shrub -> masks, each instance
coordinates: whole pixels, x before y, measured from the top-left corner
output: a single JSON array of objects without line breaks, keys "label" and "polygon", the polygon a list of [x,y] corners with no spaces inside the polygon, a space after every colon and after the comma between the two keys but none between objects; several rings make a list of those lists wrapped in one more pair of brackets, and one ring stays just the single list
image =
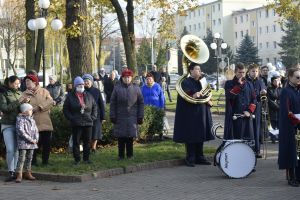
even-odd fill
[{"label": "shrub", "polygon": [[[69,121],[65,119],[62,110],[62,106],[57,106],[51,109],[51,118],[53,125],[54,130],[53,135],[52,145],[55,150],[60,150],[64,149],[68,146],[68,142],[72,131]],[[139,128],[139,138],[143,140],[151,140],[155,134],[161,135],[163,131],[163,123],[164,111],[155,107],[151,106],[145,106],[144,115],[144,122]],[[113,129],[113,125],[110,120],[106,120],[102,125],[103,137],[101,144],[113,144],[115,140],[112,135]],[[109,109],[110,108],[106,107],[106,119],[109,119]]]}]

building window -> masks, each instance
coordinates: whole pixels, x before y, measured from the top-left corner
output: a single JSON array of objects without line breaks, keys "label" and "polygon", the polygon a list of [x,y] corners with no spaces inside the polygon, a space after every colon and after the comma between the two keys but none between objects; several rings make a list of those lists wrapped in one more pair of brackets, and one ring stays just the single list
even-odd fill
[{"label": "building window", "polygon": [[269,42],[266,42],[266,48],[269,48]]},{"label": "building window", "polygon": [[259,34],[262,34],[262,27],[259,27]]},{"label": "building window", "polygon": [[259,43],[259,48],[262,49],[262,43]]},{"label": "building window", "polygon": [[200,31],[201,27],[201,23],[198,23],[198,28]]},{"label": "building window", "polygon": [[235,37],[237,40],[238,36],[238,33],[236,31],[235,33]]},{"label": "building window", "polygon": [[259,18],[263,17],[262,16],[262,14],[260,10],[259,12]]},{"label": "building window", "polygon": [[276,32],[276,25],[273,25],[273,32]]},{"label": "building window", "polygon": [[196,13],[197,12],[193,11],[193,16],[196,17]]},{"label": "building window", "polygon": [[201,16],[201,9],[198,10],[198,15]]},{"label": "building window", "polygon": [[276,16],[276,12],[274,8],[272,11],[273,12],[273,16]]},{"label": "building window", "polygon": [[277,62],[277,58],[275,57],[274,57],[274,62],[275,66]]},{"label": "building window", "polygon": [[237,24],[237,17],[235,17],[235,24]]},{"label": "building window", "polygon": [[246,35],[249,35],[249,31],[247,29],[246,31]]},{"label": "building window", "polygon": [[246,14],[245,18],[246,16],[246,22],[248,22],[248,17],[249,19],[248,14]]},{"label": "building window", "polygon": [[269,63],[270,62],[269,58],[266,58],[266,62]]},{"label": "building window", "polygon": [[218,25],[221,25],[221,19],[219,17],[218,21]]},{"label": "building window", "polygon": [[221,8],[221,5],[219,3],[218,5],[218,9],[220,12]]},{"label": "building window", "polygon": [[212,8],[213,12],[215,12],[215,5],[213,5]]},{"label": "building window", "polygon": [[252,27],[255,27],[255,21],[250,22],[252,23]]},{"label": "building window", "polygon": [[269,33],[269,29],[267,25],[266,28],[266,33]]},{"label": "building window", "polygon": [[274,49],[278,48],[277,47],[277,43],[278,42],[274,41],[273,42]]},{"label": "building window", "polygon": [[244,37],[243,32],[244,31],[240,31],[241,37],[243,38]]},{"label": "building window", "polygon": [[196,32],[197,27],[196,29],[196,24],[194,24],[194,29]]},{"label": "building window", "polygon": [[192,27],[193,26],[189,25],[189,31],[192,31]]},{"label": "building window", "polygon": [[255,42],[255,36],[252,36],[252,42]]},{"label": "building window", "polygon": [[213,20],[213,26],[217,25],[216,24],[216,20]]},{"label": "building window", "polygon": [[265,17],[268,18],[269,16],[269,10],[267,8],[265,11]]},{"label": "building window", "polygon": [[208,13],[207,15],[207,19],[210,19],[210,14]]},{"label": "building window", "polygon": [[203,22],[202,27],[205,31],[205,22]]},{"label": "building window", "polygon": [[243,15],[241,15],[240,18],[240,22],[243,23]]}]

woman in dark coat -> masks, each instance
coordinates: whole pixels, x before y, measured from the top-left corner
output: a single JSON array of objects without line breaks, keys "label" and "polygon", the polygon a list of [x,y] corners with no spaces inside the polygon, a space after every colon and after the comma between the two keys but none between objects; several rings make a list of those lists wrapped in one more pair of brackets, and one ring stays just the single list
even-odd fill
[{"label": "woman in dark coat", "polygon": [[72,127],[73,150],[73,154],[75,161],[75,165],[79,164],[81,159],[80,156],[80,150],[79,148],[80,140],[82,137],[83,145],[83,160],[85,164],[90,164],[91,162],[89,158],[90,152],[90,142],[92,133],[93,121],[97,119],[97,106],[95,101],[92,95],[84,90],[84,82],[82,78],[78,76],[74,80],[74,86],[75,90],[74,90],[68,94],[64,103],[63,108],[63,113],[67,120],[69,120]]},{"label": "woman in dark coat", "polygon": [[[269,111],[270,122],[273,129],[278,129],[279,127],[279,112],[280,100],[280,96],[282,89],[280,86],[280,76],[276,76],[276,75],[271,77],[271,83],[267,90],[268,105]],[[271,134],[270,138],[271,136],[272,143],[275,143],[276,138],[277,137]]]},{"label": "woman in dark coat", "polygon": [[[193,167],[197,164],[201,164],[210,165],[211,163],[207,161],[203,153],[203,143],[210,140],[214,139],[213,135],[211,134],[212,120],[210,109],[212,104],[210,100],[208,103],[198,104],[194,104],[187,101],[178,94],[177,101],[174,129],[174,134],[173,141],[180,143],[185,143],[186,147],[186,157],[185,161],[187,166]],[[200,93],[202,87],[200,82],[201,74],[200,64],[191,63],[188,68],[190,75],[191,76],[183,81],[181,86],[185,93],[190,96],[196,99],[201,98]]]},{"label": "woman in dark coat", "polygon": [[92,75],[88,74],[84,74],[82,78],[83,78],[85,87],[85,90],[91,94],[94,98],[95,101],[97,105],[97,118],[95,121],[94,119],[92,131],[91,144],[92,152],[95,153],[97,145],[97,141],[102,139],[102,121],[104,121],[105,117],[105,109],[104,102],[99,89],[93,87],[93,79]]},{"label": "woman in dark coat", "polygon": [[295,138],[295,134],[299,131],[300,123],[299,117],[296,117],[296,114],[300,114],[300,89],[299,91],[300,83],[300,69],[293,68],[288,71],[288,81],[286,87],[282,89],[282,92],[280,97],[279,126],[279,152],[278,159],[279,169],[285,169],[287,172],[288,184],[292,186],[298,187],[300,180],[300,174],[299,157],[297,160],[296,142]]},{"label": "woman in dark coat", "polygon": [[[231,80],[226,81],[225,86],[225,93],[226,101],[225,114],[224,135],[224,139],[229,140],[236,139],[253,140],[254,143],[254,134],[253,123],[252,119],[250,115],[255,112],[255,107],[256,99],[255,92],[253,87],[245,78],[245,74],[246,70],[244,65],[241,63],[237,63],[235,70],[235,77]],[[234,114],[238,114],[244,116],[233,120],[233,119]]]},{"label": "woman in dark coat", "polygon": [[132,85],[132,80],[133,72],[127,69],[122,71],[122,82],[114,87],[110,101],[110,121],[114,124],[114,128],[113,135],[118,138],[118,152],[119,160],[124,159],[125,155],[125,145],[126,147],[126,154],[127,158],[131,158],[133,155],[133,138],[137,137],[138,125],[143,123],[144,111],[144,103],[142,94],[139,87],[133,84]]}]

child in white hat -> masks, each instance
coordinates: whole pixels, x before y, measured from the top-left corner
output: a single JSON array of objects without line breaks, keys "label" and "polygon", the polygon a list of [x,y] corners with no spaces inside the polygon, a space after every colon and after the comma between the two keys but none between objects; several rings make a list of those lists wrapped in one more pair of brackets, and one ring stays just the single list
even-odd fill
[{"label": "child in white hat", "polygon": [[16,182],[19,183],[22,181],[22,175],[23,167],[25,170],[24,175],[24,179],[31,180],[35,180],[35,177],[32,176],[31,171],[31,165],[34,149],[36,149],[39,147],[37,145],[39,136],[38,129],[36,125],[36,123],[32,116],[33,110],[32,112],[33,108],[30,104],[26,103],[22,103],[20,107],[21,112],[17,117],[16,123],[17,141],[19,152],[18,162],[17,164],[16,173],[17,175]]}]

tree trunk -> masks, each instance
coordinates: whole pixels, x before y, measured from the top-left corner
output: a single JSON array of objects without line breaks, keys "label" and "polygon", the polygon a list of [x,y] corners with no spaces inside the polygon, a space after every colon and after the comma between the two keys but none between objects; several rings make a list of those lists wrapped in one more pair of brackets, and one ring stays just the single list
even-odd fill
[{"label": "tree trunk", "polygon": [[[27,25],[26,27],[26,65],[26,71],[33,69],[35,61],[35,32],[28,29]],[[26,23],[31,19],[35,18],[34,17],[34,0],[27,0],[25,1],[26,15]]]},{"label": "tree trunk", "polygon": [[80,28],[81,34],[80,36],[72,38],[67,36],[67,44],[69,55],[69,61],[71,73],[71,78],[75,78],[76,76],[80,76],[85,73],[92,73],[91,56],[91,52],[87,30],[87,22],[80,20],[78,16],[87,16],[87,5],[85,0],[66,0],[66,28],[69,28],[73,23],[73,22],[77,21]]},{"label": "tree trunk", "polygon": [[117,14],[120,27],[124,45],[126,58],[127,66],[135,72],[136,72],[137,68],[136,69],[135,49],[135,42],[134,27],[133,10],[134,10],[133,6],[133,2],[132,0],[128,0],[126,10],[127,8],[128,22],[128,28],[127,26],[124,14],[118,0],[111,0],[111,2]]}]

